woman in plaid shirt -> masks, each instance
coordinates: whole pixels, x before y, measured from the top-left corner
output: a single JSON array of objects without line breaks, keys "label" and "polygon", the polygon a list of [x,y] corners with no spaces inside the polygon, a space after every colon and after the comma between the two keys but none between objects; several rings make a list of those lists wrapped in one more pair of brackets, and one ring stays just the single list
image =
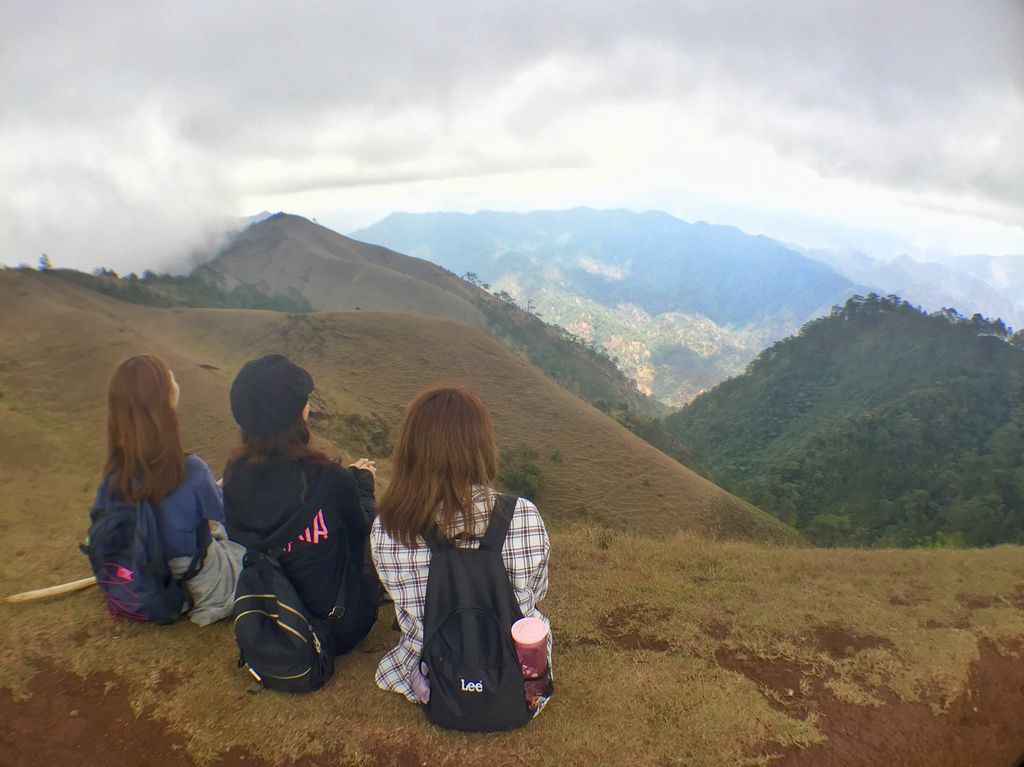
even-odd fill
[{"label": "woman in plaid shirt", "polygon": [[[435,524],[440,535],[462,547],[475,548],[487,528],[497,495],[492,488],[498,470],[492,418],[477,395],[463,388],[443,387],[423,392],[407,410],[394,456],[392,480],[371,530],[371,552],[382,584],[393,599],[401,635],[397,646],[385,655],[378,666],[375,678],[379,688],[403,694],[409,701],[421,702],[412,685],[423,688],[418,666],[422,650],[424,609],[431,553],[420,535]],[[547,591],[550,544],[543,521],[534,503],[520,497],[501,553],[523,615],[548,621],[536,607]]]}]

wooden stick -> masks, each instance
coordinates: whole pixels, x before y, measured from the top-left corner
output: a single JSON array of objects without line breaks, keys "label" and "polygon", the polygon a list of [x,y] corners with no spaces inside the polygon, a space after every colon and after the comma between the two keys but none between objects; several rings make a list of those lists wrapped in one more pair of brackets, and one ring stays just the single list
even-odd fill
[{"label": "wooden stick", "polygon": [[96,584],[96,579],[94,575],[90,577],[54,586],[10,595],[3,600],[7,603],[18,603],[34,601],[64,594],[84,589]]}]

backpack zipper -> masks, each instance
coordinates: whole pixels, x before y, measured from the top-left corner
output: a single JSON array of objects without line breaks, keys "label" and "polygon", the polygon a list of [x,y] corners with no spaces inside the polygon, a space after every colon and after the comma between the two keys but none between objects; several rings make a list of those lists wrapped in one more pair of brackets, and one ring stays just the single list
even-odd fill
[{"label": "backpack zipper", "polygon": [[[233,601],[236,606],[241,600],[249,598],[258,598],[273,599],[278,607],[286,610],[301,619],[313,637],[317,652],[319,652],[319,641],[316,636],[312,626],[309,622],[300,612],[288,605],[277,600],[276,595],[272,594],[249,594],[238,597]],[[252,612],[259,612],[273,618],[278,625],[301,639],[305,643],[309,642],[298,631],[280,621],[280,614],[275,614],[256,609],[245,611],[236,616],[234,623],[243,616]]]},{"label": "backpack zipper", "polygon": [[[240,612],[233,621],[234,626],[241,618],[254,613],[258,613],[274,619],[277,626],[289,632],[297,637],[304,643],[308,644],[308,640],[295,629],[280,621],[280,615],[257,609],[253,609]],[[310,626],[311,635],[313,633]],[[318,640],[315,642],[318,644]]]}]

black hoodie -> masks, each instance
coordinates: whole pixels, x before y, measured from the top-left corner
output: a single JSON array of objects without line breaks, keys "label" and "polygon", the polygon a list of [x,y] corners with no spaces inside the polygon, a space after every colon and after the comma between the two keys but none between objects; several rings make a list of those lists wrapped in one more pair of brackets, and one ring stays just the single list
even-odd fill
[{"label": "black hoodie", "polygon": [[363,567],[367,542],[374,511],[373,478],[369,472],[333,464],[316,464],[274,459],[261,463],[231,463],[225,471],[224,492],[226,524],[230,537],[250,549],[279,552],[279,562],[303,602],[313,615],[324,619],[335,604],[344,570],[359,573]]}]

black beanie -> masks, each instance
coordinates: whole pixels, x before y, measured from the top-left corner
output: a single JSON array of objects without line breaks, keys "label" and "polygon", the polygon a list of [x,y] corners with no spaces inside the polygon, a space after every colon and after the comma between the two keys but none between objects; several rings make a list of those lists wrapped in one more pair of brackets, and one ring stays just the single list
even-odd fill
[{"label": "black beanie", "polygon": [[236,421],[246,432],[259,436],[271,436],[282,432],[299,418],[314,387],[313,379],[307,371],[278,354],[272,354],[247,362],[239,372],[232,385],[230,393],[231,410]]}]

